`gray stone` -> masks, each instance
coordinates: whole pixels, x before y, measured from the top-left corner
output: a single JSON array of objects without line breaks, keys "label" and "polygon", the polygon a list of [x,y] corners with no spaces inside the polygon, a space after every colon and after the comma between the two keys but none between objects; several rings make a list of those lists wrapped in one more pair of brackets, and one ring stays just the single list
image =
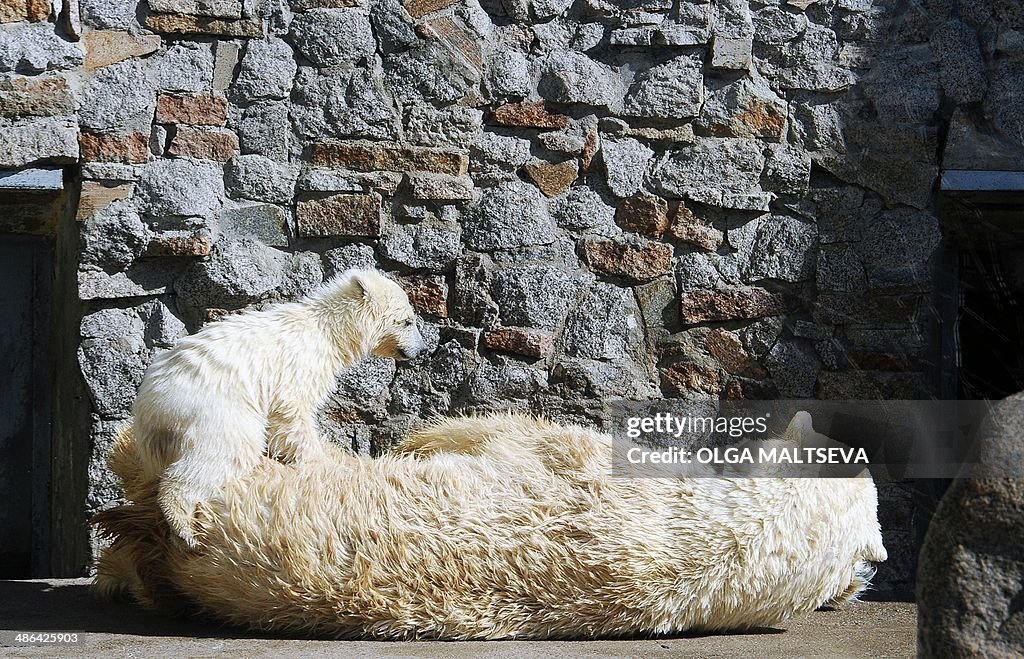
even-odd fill
[{"label": "gray stone", "polygon": [[708,254],[698,251],[692,251],[680,255],[676,262],[676,268],[679,284],[681,290],[698,290],[714,288],[717,282],[721,281],[721,275],[712,263]]},{"label": "gray stone", "polygon": [[125,502],[120,479],[107,465],[115,443],[125,422],[121,420],[98,420],[94,417],[91,432],[92,445],[87,470],[88,490],[85,503],[86,518],[100,511]]},{"label": "gray stone", "polygon": [[147,0],[151,11],[163,13],[178,13],[212,17],[221,18],[237,19],[242,17],[242,0]]},{"label": "gray stone", "polygon": [[648,164],[655,152],[636,140],[630,138],[620,139],[606,139],[602,140],[601,151],[605,168],[608,186],[612,193],[620,197],[628,197],[639,191],[642,185]]},{"label": "gray stone", "polygon": [[137,4],[120,0],[78,0],[80,15],[83,24],[96,29],[133,30],[140,27],[136,19]]},{"label": "gray stone", "polygon": [[532,85],[532,78],[530,74],[528,62],[524,54],[514,50],[506,49],[495,52],[488,61],[487,74],[487,85],[492,97],[525,97],[530,93]]},{"label": "gray stone", "polygon": [[551,212],[552,216],[560,227],[577,230],[595,227],[614,227],[615,208],[605,203],[598,194],[588,187],[578,187],[572,188],[566,193],[551,200]]},{"label": "gray stone", "polygon": [[363,58],[372,57],[376,47],[368,14],[358,9],[315,9],[298,14],[291,23],[290,38],[300,53],[316,66],[325,67],[352,64]]},{"label": "gray stone", "polygon": [[531,245],[551,244],[555,239],[555,226],[548,213],[546,201],[537,187],[515,180],[484,191],[478,204],[468,209],[463,223],[465,243],[472,249],[487,251],[498,249],[509,249]]},{"label": "gray stone", "polygon": [[541,133],[538,137],[544,148],[552,152],[569,155],[580,155],[586,146],[586,142],[584,137],[559,131],[560,132],[547,132]]},{"label": "gray stone", "polygon": [[83,340],[78,347],[78,361],[95,411],[103,417],[120,418],[127,416],[149,359],[143,336],[144,327],[140,318],[132,311],[110,309],[96,312],[83,318],[82,325]]},{"label": "gray stone", "polygon": [[308,295],[320,287],[324,280],[324,268],[320,256],[313,252],[297,252],[292,254],[277,292],[282,297],[286,299],[293,299]]},{"label": "gray stone", "polygon": [[444,105],[453,103],[477,88],[480,81],[480,71],[465,65],[460,58],[453,57],[451,51],[435,41],[421,42],[413,49],[384,56],[385,79],[393,95],[402,104],[422,102]]},{"label": "gray stone", "polygon": [[839,187],[811,188],[807,197],[814,202],[814,213],[818,219],[819,239],[821,243],[829,243],[858,241],[862,238],[861,215],[865,202],[865,194],[863,189],[852,186]]},{"label": "gray stone", "polygon": [[112,266],[118,269],[124,269],[142,255],[149,242],[150,233],[133,206],[125,201],[117,201],[91,215],[81,225],[81,262],[103,266]]},{"label": "gray stone", "polygon": [[355,172],[319,169],[310,169],[305,172],[298,181],[297,186],[299,190],[307,192],[364,192],[364,187],[360,181],[359,174]]},{"label": "gray stone", "polygon": [[158,65],[159,87],[164,90],[196,93],[211,91],[213,82],[214,60],[212,45],[208,43],[182,41],[170,46],[160,59]]},{"label": "gray stone", "polygon": [[413,45],[417,40],[413,20],[399,0],[379,0],[371,6],[370,17],[383,53],[389,53],[405,49]]},{"label": "gray stone", "polygon": [[807,28],[808,22],[805,15],[776,5],[770,5],[762,8],[753,14],[754,34],[755,40],[761,43],[776,46],[782,46],[798,37]]},{"label": "gray stone", "polygon": [[237,43],[229,41],[216,41],[214,48],[214,71],[212,79],[212,91],[224,93],[230,85],[234,76],[234,71],[239,61],[241,47]]},{"label": "gray stone", "polygon": [[71,163],[79,158],[78,126],[72,117],[34,117],[30,118],[10,120],[0,119],[0,167],[18,168],[40,162]]},{"label": "gray stone", "polygon": [[148,214],[154,216],[207,216],[220,207],[224,193],[222,168],[214,163],[178,159],[152,161],[144,169],[136,185],[136,195],[142,209]]},{"label": "gray stone", "polygon": [[131,298],[164,294],[168,291],[171,283],[178,273],[179,269],[170,264],[154,261],[140,260],[123,271],[108,273],[97,266],[83,264],[77,274],[79,299],[86,300]]},{"label": "gray stone", "polygon": [[761,186],[764,190],[783,194],[802,195],[807,191],[810,179],[811,165],[811,158],[804,150],[792,145],[782,144],[768,147],[765,166],[761,178]]},{"label": "gray stone", "polygon": [[531,4],[536,17],[541,19],[548,18],[561,14],[572,5],[573,0],[532,0]]},{"label": "gray stone", "polygon": [[245,238],[254,238],[267,245],[275,247],[287,247],[289,243],[287,224],[288,215],[282,207],[269,204],[253,204],[224,209],[219,218],[218,225],[222,236],[230,240],[239,240]]},{"label": "gray stone", "polygon": [[569,356],[600,360],[616,360],[637,357],[646,353],[641,315],[631,290],[622,288],[603,282],[597,282],[580,303],[574,305],[567,319],[563,337],[565,354]]},{"label": "gray stone", "polygon": [[508,326],[531,327],[553,331],[560,325],[568,310],[579,296],[581,283],[579,277],[553,265],[539,262],[505,268],[496,273],[490,289],[498,305],[502,324]]},{"label": "gray stone", "polygon": [[479,134],[470,149],[470,170],[474,177],[481,174],[486,175],[510,175],[531,159],[530,141],[526,139],[484,131]]},{"label": "gray stone", "polygon": [[87,179],[109,181],[119,181],[121,182],[137,180],[142,172],[143,167],[118,163],[86,163],[82,165],[82,178]]},{"label": "gray stone", "polygon": [[334,69],[321,73],[311,67],[301,67],[297,75],[293,97],[292,113],[295,126],[302,135],[309,138],[330,137],[365,137],[379,139],[395,137],[398,118],[391,100],[382,86],[379,73],[362,68],[348,69]]},{"label": "gray stone", "polygon": [[714,35],[710,63],[711,68],[743,70],[748,68],[751,61],[754,26],[746,0],[720,0],[715,7]]},{"label": "gray stone", "polygon": [[665,63],[651,67],[638,75],[626,95],[623,111],[628,116],[661,118],[666,119],[684,119],[696,116],[699,112],[703,99],[703,64],[699,54],[679,56]]},{"label": "gray stone", "polygon": [[558,17],[553,20],[534,23],[532,28],[536,41],[532,51],[537,54],[544,54],[567,51],[586,51],[598,45],[604,33],[603,26],[599,23],[581,23],[566,17]]},{"label": "gray stone", "polygon": [[477,109],[458,106],[436,108],[431,105],[419,103],[409,107],[405,127],[405,138],[412,143],[425,146],[450,146],[467,150],[481,135],[483,119],[483,112]]},{"label": "gray stone", "polygon": [[865,265],[869,284],[873,287],[906,286],[928,283],[931,279],[930,261],[941,241],[941,232],[938,220],[931,212],[908,209],[896,209],[882,212],[865,220],[863,239],[857,246]]},{"label": "gray stone", "polygon": [[874,67],[862,80],[862,87],[866,96],[871,99],[880,120],[890,122],[910,122],[924,124],[930,123],[938,110],[941,99],[939,79],[939,68],[931,51],[925,43],[914,46],[901,48],[891,53]]},{"label": "gray stone", "polygon": [[11,71],[24,74],[36,74],[50,70],[63,70],[77,67],[83,63],[85,54],[82,44],[66,41],[56,34],[51,23],[45,21],[37,23],[16,23],[0,25],[0,72]]},{"label": "gray stone", "polygon": [[377,261],[373,246],[355,243],[332,249],[325,253],[327,276],[332,277],[354,268],[377,268]]},{"label": "gray stone", "polygon": [[921,656],[1018,656],[1024,644],[1024,633],[1019,605],[1024,574],[1024,563],[1019,540],[1024,534],[1024,480],[1020,479],[1021,454],[1019,440],[1024,429],[1022,394],[1016,394],[996,403],[980,431],[981,461],[989,476],[954,480],[942,498],[931,521],[920,553],[917,582],[917,598],[921,606],[918,616],[918,648]]},{"label": "gray stone", "polygon": [[781,396],[791,398],[813,398],[815,394],[815,386],[821,366],[819,357],[809,342],[799,339],[780,339],[772,348],[765,360],[765,365]]},{"label": "gray stone", "polygon": [[538,90],[541,96],[547,100],[559,103],[577,103],[614,109],[622,105],[623,85],[618,73],[610,67],[577,52],[555,52],[545,57],[541,64],[541,74]]},{"label": "gray stone", "polygon": [[144,338],[147,346],[151,348],[171,348],[176,341],[188,334],[185,324],[162,300],[158,299],[149,302],[139,308],[139,315],[145,325]]},{"label": "gray stone", "polygon": [[670,153],[654,176],[654,183],[657,190],[666,195],[686,198],[716,206],[737,207],[738,202],[730,196],[762,192],[759,182],[765,161],[759,145],[750,141],[730,138],[705,138]]},{"label": "gray stone", "polygon": [[473,400],[483,403],[493,405],[507,399],[524,399],[547,387],[546,373],[538,369],[516,364],[493,365],[485,362],[472,375],[469,389]]},{"label": "gray stone", "polygon": [[82,106],[79,112],[79,123],[85,127],[104,130],[118,128],[131,128],[149,133],[156,102],[156,93],[148,61],[133,59],[104,67],[95,73],[85,86]]},{"label": "gray stone", "polygon": [[763,79],[743,77],[712,91],[701,109],[698,125],[717,137],[762,138],[777,140],[783,136],[786,127],[788,110],[786,102],[773,91]]},{"label": "gray stone", "polygon": [[867,289],[867,282],[864,265],[857,251],[849,245],[841,244],[822,246],[817,259],[816,279],[819,291],[834,292],[847,292],[862,291]]},{"label": "gray stone", "polygon": [[946,97],[959,104],[982,101],[986,90],[986,67],[980,48],[977,35],[974,30],[958,20],[953,19],[940,26],[933,34],[929,44],[938,61],[941,84]]},{"label": "gray stone", "polygon": [[454,262],[461,250],[459,225],[428,221],[416,224],[392,224],[386,230],[380,241],[381,253],[388,258],[414,269],[426,269],[439,272],[447,270]]},{"label": "gray stone", "polygon": [[817,232],[815,224],[787,215],[763,215],[745,222],[730,222],[727,237],[730,244],[737,252],[719,258],[719,266],[724,274],[737,276],[741,283],[753,283],[765,279],[775,279],[793,282],[808,281],[813,270]]},{"label": "gray stone", "polygon": [[559,362],[554,369],[552,380],[565,387],[577,396],[594,399],[621,398],[632,400],[642,400],[656,397],[658,393],[657,387],[652,383],[650,377],[630,362],[609,362],[586,359],[573,359]]},{"label": "gray stone", "polygon": [[266,298],[282,283],[290,260],[287,255],[251,239],[236,241],[221,241],[214,245],[209,257],[196,262],[174,283],[179,302],[197,309],[209,307],[240,307]]},{"label": "gray stone", "polygon": [[991,86],[985,100],[984,108],[987,116],[991,116],[993,125],[1002,135],[1020,145],[1024,145],[1024,100],[1019,92],[1024,87],[1024,60],[1000,60],[995,64]]},{"label": "gray stone", "polygon": [[783,328],[784,320],[780,315],[756,320],[749,324],[739,332],[739,336],[746,350],[756,357],[760,357],[773,348]]},{"label": "gray stone", "polygon": [[332,407],[353,408],[360,410],[386,407],[390,399],[390,387],[396,373],[395,360],[378,357],[370,357],[358,363],[343,373],[338,379],[338,388],[329,399],[328,404],[335,403]]},{"label": "gray stone", "polygon": [[283,99],[289,95],[297,70],[292,51],[287,43],[278,39],[252,39],[247,42],[239,71],[232,90],[238,97],[249,101],[262,98]]},{"label": "gray stone", "polygon": [[245,109],[237,127],[241,153],[245,154],[254,153],[280,161],[286,161],[289,157],[289,146],[291,138],[291,128],[288,117],[288,105],[284,103],[261,102],[253,104]]},{"label": "gray stone", "polygon": [[290,203],[294,195],[295,183],[299,173],[295,166],[279,163],[259,155],[242,155],[234,158],[226,164],[224,172],[225,189],[230,196],[234,198],[282,204]]},{"label": "gray stone", "polygon": [[808,151],[823,154],[843,154],[846,150],[846,140],[844,134],[844,122],[837,103],[827,101],[807,100],[790,103],[790,112],[792,132],[798,142]]}]

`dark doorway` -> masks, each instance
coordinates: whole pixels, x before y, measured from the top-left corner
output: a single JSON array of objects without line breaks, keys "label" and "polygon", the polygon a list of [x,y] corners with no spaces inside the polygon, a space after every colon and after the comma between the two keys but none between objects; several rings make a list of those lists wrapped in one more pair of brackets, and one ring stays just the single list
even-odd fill
[{"label": "dark doorway", "polygon": [[0,236],[0,278],[5,284],[0,301],[0,474],[0,578],[25,578],[48,571],[50,511],[49,506],[50,419],[52,368],[49,358],[52,257],[50,245],[45,238],[36,236]]}]

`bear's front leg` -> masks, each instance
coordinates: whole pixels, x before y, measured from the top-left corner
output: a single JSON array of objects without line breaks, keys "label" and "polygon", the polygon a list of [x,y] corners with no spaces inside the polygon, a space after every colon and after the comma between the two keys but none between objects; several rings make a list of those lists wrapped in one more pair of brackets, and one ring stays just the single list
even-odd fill
[{"label": "bear's front leg", "polygon": [[311,416],[300,416],[278,417],[272,420],[268,429],[268,452],[269,456],[285,464],[300,463],[315,460],[324,456],[326,452],[326,446],[317,429],[315,421]]}]

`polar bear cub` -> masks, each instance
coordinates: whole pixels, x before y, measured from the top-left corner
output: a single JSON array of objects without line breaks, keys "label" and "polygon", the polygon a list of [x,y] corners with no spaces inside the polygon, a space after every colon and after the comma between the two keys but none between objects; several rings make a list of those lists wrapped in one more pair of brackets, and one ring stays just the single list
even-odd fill
[{"label": "polar bear cub", "polygon": [[171,528],[193,547],[192,519],[197,505],[212,498],[230,480],[250,473],[265,453],[284,462],[306,461],[321,455],[325,446],[316,429],[315,414],[334,387],[338,372],[371,354],[396,359],[412,359],[426,347],[407,296],[400,286],[375,270],[350,270],[325,283],[321,288],[304,299],[227,317],[178,342],[172,349],[155,357],[145,374],[132,409],[142,468],[147,477],[160,479],[159,504]]}]

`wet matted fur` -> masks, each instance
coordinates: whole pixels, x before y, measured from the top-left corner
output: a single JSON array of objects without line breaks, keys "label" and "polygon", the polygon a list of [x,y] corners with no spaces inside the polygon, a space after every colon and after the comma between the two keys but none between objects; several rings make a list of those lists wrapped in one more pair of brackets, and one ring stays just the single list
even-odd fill
[{"label": "wet matted fur", "polygon": [[730,478],[652,479],[611,478],[611,438],[581,427],[563,426],[525,416],[504,414],[439,420],[406,439],[395,452],[373,460],[331,450],[323,460],[290,466],[265,458],[254,473],[233,482],[199,511],[198,551],[190,549],[167,528],[156,502],[156,483],[144,479],[130,430],[118,440],[111,462],[131,502],[96,516],[96,524],[114,543],[100,558],[95,588],[103,595],[125,593],[150,606],[176,606],[182,597],[218,619],[250,628],[342,638],[410,639],[589,638],[637,634],[748,629],[774,625],[800,613],[855,596],[866,584],[871,562],[885,559],[877,517],[877,495],[870,477],[839,479]]}]

